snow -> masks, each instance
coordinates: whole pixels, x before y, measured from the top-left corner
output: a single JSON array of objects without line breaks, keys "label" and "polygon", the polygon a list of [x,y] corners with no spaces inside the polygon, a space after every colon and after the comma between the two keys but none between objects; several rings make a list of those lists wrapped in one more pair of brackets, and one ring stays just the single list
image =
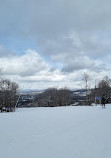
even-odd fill
[{"label": "snow", "polygon": [[76,106],[48,108],[25,108],[17,109],[16,112],[8,113],[0,113],[0,157],[3,158],[110,158],[111,156],[111,127],[110,123],[111,117],[111,105],[107,105],[105,109],[98,105],[99,106]]}]

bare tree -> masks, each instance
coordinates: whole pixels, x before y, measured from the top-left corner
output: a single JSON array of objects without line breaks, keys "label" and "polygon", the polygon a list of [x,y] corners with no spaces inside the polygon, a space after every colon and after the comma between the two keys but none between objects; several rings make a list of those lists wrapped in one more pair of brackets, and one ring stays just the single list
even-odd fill
[{"label": "bare tree", "polygon": [[35,106],[65,106],[69,104],[70,99],[71,95],[71,91],[65,88],[63,89],[59,89],[59,90],[55,88],[49,88],[51,89],[47,89],[46,91],[39,95],[37,95],[36,100]]},{"label": "bare tree", "polygon": [[89,86],[89,81],[90,77],[89,77],[88,73],[84,72],[82,76],[83,81],[85,85],[85,89],[87,93],[87,91]]},{"label": "bare tree", "polygon": [[83,87],[85,87],[86,95],[86,101],[85,99],[86,103],[91,104],[89,103],[90,101],[90,77],[88,73],[84,72],[82,76],[83,81],[85,86]]},{"label": "bare tree", "polygon": [[2,79],[0,83],[0,103],[1,107],[5,107],[6,109],[10,109],[10,111],[14,109],[16,102],[16,95],[18,87],[18,84],[14,82],[9,81],[11,80],[6,79]]},{"label": "bare tree", "polygon": [[64,106],[68,105],[71,98],[71,91],[66,88],[61,88],[63,89],[59,89],[58,92],[58,102],[59,106]]},{"label": "bare tree", "polygon": [[103,78],[98,84],[97,88],[97,92],[100,97],[104,96],[103,95],[107,97],[105,98],[109,98],[110,97],[111,89],[110,84],[111,86],[111,79],[110,81],[109,76],[108,78],[107,76]]}]

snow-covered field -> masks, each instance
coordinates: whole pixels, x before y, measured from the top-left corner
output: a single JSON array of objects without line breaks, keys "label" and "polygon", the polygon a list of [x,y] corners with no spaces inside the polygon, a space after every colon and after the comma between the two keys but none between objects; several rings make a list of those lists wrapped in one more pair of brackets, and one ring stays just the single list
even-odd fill
[{"label": "snow-covered field", "polygon": [[111,118],[111,105],[107,105],[106,109],[102,109],[99,105],[97,106],[90,106],[92,107],[80,106],[75,107],[73,106],[67,107],[45,108],[29,108],[19,109],[12,113],[0,113],[0,158],[111,158],[111,123],[110,125]]}]

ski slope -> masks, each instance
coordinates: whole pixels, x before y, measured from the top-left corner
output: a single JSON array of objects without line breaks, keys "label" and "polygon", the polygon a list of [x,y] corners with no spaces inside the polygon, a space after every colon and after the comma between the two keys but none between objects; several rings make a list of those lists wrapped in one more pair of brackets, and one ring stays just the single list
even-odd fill
[{"label": "ski slope", "polygon": [[84,106],[76,106],[48,108],[25,108],[17,109],[16,112],[10,113],[0,113],[0,158],[111,158],[111,126],[110,122],[111,118],[111,105],[107,105],[105,109],[98,105],[99,106],[90,106],[92,107]]}]

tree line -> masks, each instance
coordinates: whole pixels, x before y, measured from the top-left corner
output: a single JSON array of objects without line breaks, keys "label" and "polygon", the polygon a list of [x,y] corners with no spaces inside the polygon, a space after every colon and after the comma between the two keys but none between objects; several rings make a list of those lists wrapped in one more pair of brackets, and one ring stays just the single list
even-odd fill
[{"label": "tree line", "polygon": [[17,97],[17,91],[19,87],[17,83],[15,82],[10,81],[12,80],[6,79],[0,79],[0,112],[5,112],[3,111],[9,112],[14,111],[16,105]]},{"label": "tree line", "polygon": [[[31,106],[36,107],[48,107],[61,106],[65,106],[73,104],[77,101],[76,98],[75,94],[70,89],[66,88],[56,89],[58,88],[48,88],[43,92],[37,95],[36,96],[34,100],[31,104]],[[83,77],[83,81],[82,85],[83,89],[85,89],[86,94],[85,96],[80,98],[79,101],[78,105],[90,105],[93,103],[100,103],[100,100],[103,95],[106,98],[107,102],[111,102],[111,80],[109,77],[105,77],[97,82],[93,82],[96,83],[92,86],[94,87],[90,87],[90,76],[86,73],[84,73],[82,77]],[[16,82],[12,82],[11,80],[7,79],[0,79],[0,112],[7,111],[14,111],[14,110],[17,105],[17,101],[18,97],[17,93],[19,86]],[[100,99],[97,99],[98,98]]]},{"label": "tree line", "polygon": [[[82,77],[83,77],[83,89],[85,89],[86,94],[83,98],[82,96],[78,102],[78,105],[91,105],[93,103],[100,103],[103,96],[106,98],[107,102],[111,102],[111,79],[109,77],[105,77],[98,81],[98,83],[94,82],[96,83],[92,86],[94,87],[90,87],[90,76],[86,73],[84,73]],[[76,97],[72,91],[67,88],[58,89],[56,88],[50,88],[48,89],[47,89],[42,93],[36,96],[36,98],[33,103],[32,106],[38,107],[42,107],[42,106],[46,107],[63,106],[74,104],[76,101]],[[82,101],[81,99],[82,97]]]},{"label": "tree line", "polygon": [[85,85],[86,95],[85,99],[86,103],[90,105],[95,102],[96,103],[101,103],[101,98],[104,96],[106,100],[106,103],[111,102],[111,79],[107,76],[106,76],[99,80],[95,79],[94,84],[94,85],[91,89],[90,84],[90,76],[86,73],[84,73],[83,76],[83,80]]},{"label": "tree line", "polygon": [[54,88],[50,88],[48,89],[47,89],[42,93],[36,96],[36,98],[34,102],[34,106],[40,107],[43,106],[48,107],[61,106],[65,106],[71,104],[71,95],[72,93],[69,89],[65,88],[60,89]]}]

